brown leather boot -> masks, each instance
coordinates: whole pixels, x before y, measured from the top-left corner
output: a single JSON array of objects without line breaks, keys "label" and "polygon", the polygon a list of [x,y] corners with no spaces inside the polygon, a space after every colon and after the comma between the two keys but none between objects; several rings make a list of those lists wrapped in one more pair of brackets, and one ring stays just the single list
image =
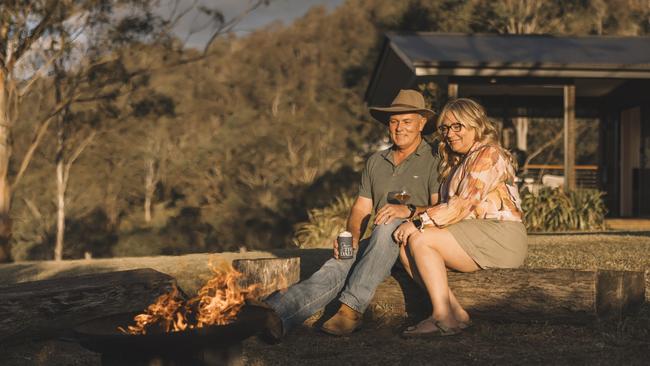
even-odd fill
[{"label": "brown leather boot", "polygon": [[335,315],[327,321],[321,326],[321,330],[331,335],[340,336],[348,335],[357,330],[362,326],[362,314],[356,311],[347,305],[342,303],[341,306]]},{"label": "brown leather boot", "polygon": [[277,313],[266,303],[262,301],[247,298],[246,303],[247,306],[260,308],[266,313],[261,331],[259,334],[260,339],[261,339],[268,344],[275,344],[280,343],[284,335],[284,331],[282,321]]}]

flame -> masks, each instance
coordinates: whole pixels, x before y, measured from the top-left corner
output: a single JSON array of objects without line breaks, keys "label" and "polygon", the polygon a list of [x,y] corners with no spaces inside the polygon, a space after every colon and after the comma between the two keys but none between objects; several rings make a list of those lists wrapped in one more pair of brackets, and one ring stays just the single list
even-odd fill
[{"label": "flame", "polygon": [[135,325],[128,326],[128,330],[118,326],[119,331],[130,334],[146,334],[147,328],[154,324],[161,323],[166,332],[183,330],[187,328],[187,319],[186,314],[188,310],[184,304],[180,292],[175,285],[170,293],[162,295],[152,304],[148,306],[145,312],[134,317]]},{"label": "flame", "polygon": [[193,299],[189,301],[190,304],[197,303],[197,322],[196,327],[200,328],[207,325],[224,325],[230,323],[235,320],[237,315],[247,298],[255,297],[256,291],[259,287],[258,285],[251,285],[244,288],[240,287],[240,281],[242,274],[229,266],[225,271],[216,267],[210,263],[211,268],[217,275],[208,281],[198,292],[197,296]]},{"label": "flame", "polygon": [[260,286],[256,284],[243,287],[239,284],[242,274],[228,264],[216,265],[211,261],[209,265],[215,275],[198,292],[194,298],[184,301],[179,290],[174,286],[170,293],[162,295],[152,304],[148,306],[145,312],[134,317],[135,325],[131,325],[126,328],[118,327],[120,331],[126,334],[146,334],[148,328],[155,324],[159,324],[165,332],[176,332],[188,329],[201,328],[205,326],[229,324],[235,320],[246,299],[258,297]]}]

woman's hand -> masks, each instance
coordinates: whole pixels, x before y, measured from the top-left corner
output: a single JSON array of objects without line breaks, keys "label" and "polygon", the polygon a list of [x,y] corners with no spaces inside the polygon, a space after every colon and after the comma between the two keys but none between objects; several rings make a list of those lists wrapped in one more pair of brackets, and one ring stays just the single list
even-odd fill
[{"label": "woman's hand", "polygon": [[409,236],[419,231],[412,222],[409,221],[402,224],[394,231],[393,236],[396,242],[400,245],[407,245]]},{"label": "woman's hand", "polygon": [[411,213],[409,209],[406,205],[390,204],[386,204],[378,211],[374,221],[374,224],[378,225],[387,223],[394,219],[405,219],[409,217]]}]

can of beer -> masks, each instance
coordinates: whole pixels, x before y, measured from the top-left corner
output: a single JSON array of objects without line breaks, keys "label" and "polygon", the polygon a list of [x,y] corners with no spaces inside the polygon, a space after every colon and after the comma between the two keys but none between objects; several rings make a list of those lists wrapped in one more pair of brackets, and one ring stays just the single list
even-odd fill
[{"label": "can of beer", "polygon": [[349,259],[353,258],[353,254],[352,235],[349,231],[343,231],[338,235],[337,239],[338,247],[339,259]]}]

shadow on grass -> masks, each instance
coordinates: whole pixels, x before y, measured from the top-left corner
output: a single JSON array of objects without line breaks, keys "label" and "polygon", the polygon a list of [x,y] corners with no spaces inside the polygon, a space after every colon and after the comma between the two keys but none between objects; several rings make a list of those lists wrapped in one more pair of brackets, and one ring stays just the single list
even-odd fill
[{"label": "shadow on grass", "polygon": [[601,235],[616,236],[639,236],[650,237],[650,231],[646,230],[602,230],[600,231],[569,231],[547,232],[529,232],[528,235],[535,236],[564,236],[568,235],[575,236]]}]

